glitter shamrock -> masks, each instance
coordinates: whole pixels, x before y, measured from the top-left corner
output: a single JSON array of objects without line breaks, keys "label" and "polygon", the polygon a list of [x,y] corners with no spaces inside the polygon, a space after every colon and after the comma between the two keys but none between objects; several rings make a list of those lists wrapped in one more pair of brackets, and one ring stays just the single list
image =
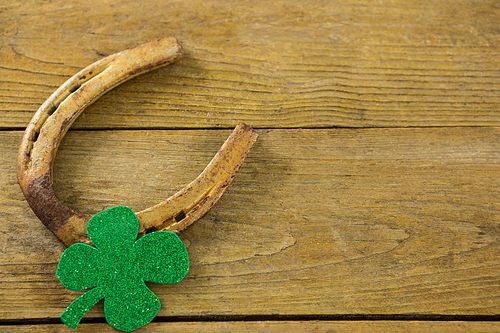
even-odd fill
[{"label": "glitter shamrock", "polygon": [[129,207],[119,206],[102,211],[91,218],[87,229],[88,235],[97,248],[81,243],[74,244],[64,251],[55,274],[67,289],[78,290],[94,287],[72,302],[61,316],[61,321],[74,329],[88,310],[104,297],[104,308],[106,320],[116,329],[128,332],[147,324],[155,317],[161,306],[158,297],[146,286],[145,281],[172,284],[181,281],[189,271],[189,264],[187,250],[176,234],[166,231],[150,233],[137,240],[139,225],[137,217]]}]

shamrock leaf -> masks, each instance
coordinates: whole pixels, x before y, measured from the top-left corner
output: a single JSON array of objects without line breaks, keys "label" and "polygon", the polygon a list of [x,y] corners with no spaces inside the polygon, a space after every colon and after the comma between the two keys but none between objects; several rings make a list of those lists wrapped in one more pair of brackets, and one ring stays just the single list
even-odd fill
[{"label": "shamrock leaf", "polygon": [[145,281],[170,284],[182,281],[189,269],[189,264],[187,250],[175,233],[165,231],[150,233],[136,241],[139,225],[138,219],[129,207],[119,206],[100,212],[90,219],[87,229],[88,235],[97,248],[81,243],[74,244],[64,251],[58,266],[56,275],[65,287],[72,290],[80,290],[92,288],[74,301],[61,316],[61,321],[74,329],[88,310],[103,298],[106,321],[115,328],[124,331],[131,331],[148,323],[155,317],[161,306],[158,297],[145,285]]}]

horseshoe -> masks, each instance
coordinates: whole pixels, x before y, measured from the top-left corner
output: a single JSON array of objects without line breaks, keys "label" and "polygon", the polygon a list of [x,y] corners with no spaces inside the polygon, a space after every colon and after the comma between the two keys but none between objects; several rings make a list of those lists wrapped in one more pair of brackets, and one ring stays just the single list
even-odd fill
[{"label": "horseshoe", "polygon": [[[17,164],[17,175],[20,186],[32,210],[45,226],[49,229],[67,246],[78,242],[91,244],[86,229],[88,222],[92,215],[81,214],[68,207],[58,199],[54,191],[52,180],[52,170],[57,149],[63,137],[71,125],[85,108],[106,92],[133,77],[171,63],[183,57],[182,49],[175,38],[165,38],[111,55],[87,67],[69,79],[50,96],[37,111],[26,129],[20,147]],[[202,173],[182,190],[160,203],[136,214],[140,223],[139,236],[154,231],[172,231],[179,234],[207,213],[225,192],[258,137],[257,133],[247,125],[240,122]]]}]

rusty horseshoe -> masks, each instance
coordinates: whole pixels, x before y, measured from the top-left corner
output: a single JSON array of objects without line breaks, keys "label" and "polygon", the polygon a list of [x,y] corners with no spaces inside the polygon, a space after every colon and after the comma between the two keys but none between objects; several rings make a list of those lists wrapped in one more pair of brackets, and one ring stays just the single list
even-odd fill
[{"label": "rusty horseshoe", "polygon": [[[60,142],[71,125],[84,109],[105,93],[120,84],[138,75],[171,63],[183,57],[182,49],[175,38],[165,38],[114,54],[92,64],[69,79],[50,96],[37,111],[27,127],[21,143],[17,164],[17,175],[20,186],[31,208],[39,219],[67,246],[79,242],[91,244],[86,231],[87,224],[91,216],[79,213],[68,207],[58,199],[54,191],[52,180],[52,172],[55,155]],[[193,181],[173,196],[158,204],[136,214],[140,222],[139,237],[149,232],[165,230],[179,233],[191,225],[209,211],[222,195],[231,182],[258,137],[255,130],[240,122],[202,173]]]}]

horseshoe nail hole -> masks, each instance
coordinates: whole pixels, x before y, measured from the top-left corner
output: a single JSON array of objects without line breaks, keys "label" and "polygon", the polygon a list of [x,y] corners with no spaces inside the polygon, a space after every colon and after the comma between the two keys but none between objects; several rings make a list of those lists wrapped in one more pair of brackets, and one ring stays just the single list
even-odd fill
[{"label": "horseshoe nail hole", "polygon": [[178,213],[175,217],[176,222],[179,222],[183,220],[186,216],[184,212],[185,211],[182,211]]},{"label": "horseshoe nail hole", "polygon": [[33,147],[33,143],[32,141],[28,141],[27,150],[26,148],[27,153],[27,157],[29,161],[31,153]]},{"label": "horseshoe nail hole", "polygon": [[34,144],[37,140],[39,136],[39,132],[38,131],[34,131],[32,137],[28,142],[26,152],[26,158],[24,167],[27,170],[31,168],[31,155],[34,145]]},{"label": "horseshoe nail hole", "polygon": [[77,85],[70,87],[69,90],[70,93],[74,93],[76,91],[80,88],[80,85],[77,84]]},{"label": "horseshoe nail hole", "polygon": [[33,142],[36,142],[38,139],[40,133],[37,131],[35,132],[34,133],[32,139]]},{"label": "horseshoe nail hole", "polygon": [[56,111],[57,107],[53,106],[52,106],[48,109],[47,114],[50,116],[51,115]]}]

